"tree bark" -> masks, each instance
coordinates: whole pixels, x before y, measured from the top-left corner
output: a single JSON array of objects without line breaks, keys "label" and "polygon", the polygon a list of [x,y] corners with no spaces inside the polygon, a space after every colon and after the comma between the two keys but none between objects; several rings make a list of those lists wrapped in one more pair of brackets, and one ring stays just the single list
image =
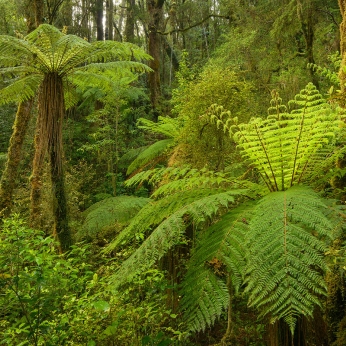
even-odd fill
[{"label": "tree bark", "polygon": [[113,0],[107,0],[106,10],[107,10],[106,24],[105,39],[108,40],[113,40],[114,35],[113,34],[113,30],[114,12],[114,5]]},{"label": "tree bark", "polygon": [[149,73],[148,80],[150,95],[151,104],[154,111],[155,116],[157,119],[158,113],[157,108],[161,94],[160,77],[160,46],[161,48],[160,36],[158,32],[162,17],[163,13],[163,7],[165,0],[147,0],[147,10],[149,15],[148,36],[148,49],[149,53],[154,59],[149,61],[149,66],[153,71]]},{"label": "tree bark", "polygon": [[103,0],[96,0],[95,16],[97,29],[97,39],[98,41],[102,41],[104,40],[104,36],[103,17]]},{"label": "tree bark", "polygon": [[[62,126],[65,113],[63,82],[61,77],[56,73],[50,73],[45,76],[40,89],[39,96],[39,111],[37,125],[38,134],[36,137],[36,155],[33,163],[32,196],[32,206],[35,207],[35,193],[37,190],[36,183],[39,183],[40,174],[42,170],[42,164],[44,160],[45,154],[48,151],[50,162],[51,180],[53,204],[54,226],[54,234],[59,240],[61,253],[69,250],[72,244],[72,238],[68,224],[67,202],[66,197],[64,179],[63,162]],[[32,220],[35,221],[35,215],[32,213]],[[40,189],[40,184],[38,184],[38,189]]]},{"label": "tree bark", "polygon": [[34,4],[35,8],[35,21],[36,27],[43,23],[44,19],[44,0],[35,0]]},{"label": "tree bark", "polygon": [[[310,0],[307,2],[305,10],[300,0],[297,0],[297,10],[299,19],[301,23],[301,26],[305,41],[306,45],[306,56],[308,64],[315,64],[314,53],[313,55],[314,34],[313,23],[314,25],[313,10],[313,5]],[[319,89],[319,81],[314,70],[311,66],[309,69],[312,81],[315,86]]]},{"label": "tree bark", "polygon": [[341,93],[344,94],[346,89],[346,73],[345,69],[346,65],[346,0],[338,0],[340,12],[341,12],[342,20],[340,26],[340,52],[342,60],[339,72],[340,83]]},{"label": "tree bark", "polygon": [[134,43],[134,42],[135,34],[134,36],[135,22],[134,12],[135,6],[135,0],[127,0],[126,11],[126,16],[125,33],[126,41],[129,42]]},{"label": "tree bark", "polygon": [[21,151],[29,121],[31,117],[31,111],[33,104],[33,98],[27,101],[19,104],[13,128],[13,132],[10,141],[7,160],[0,184],[0,218],[9,216],[11,210],[12,198],[13,192],[16,186],[16,181],[18,177],[19,170],[19,166],[21,159]]}]

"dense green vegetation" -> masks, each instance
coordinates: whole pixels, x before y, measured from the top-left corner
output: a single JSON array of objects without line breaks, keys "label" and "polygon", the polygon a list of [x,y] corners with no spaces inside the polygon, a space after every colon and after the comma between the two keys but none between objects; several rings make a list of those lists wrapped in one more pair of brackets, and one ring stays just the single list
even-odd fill
[{"label": "dense green vegetation", "polygon": [[249,1],[235,0],[62,0],[0,1],[0,345],[83,345],[156,346],[173,345],[340,346],[346,343],[345,173],[346,2],[314,0]]}]

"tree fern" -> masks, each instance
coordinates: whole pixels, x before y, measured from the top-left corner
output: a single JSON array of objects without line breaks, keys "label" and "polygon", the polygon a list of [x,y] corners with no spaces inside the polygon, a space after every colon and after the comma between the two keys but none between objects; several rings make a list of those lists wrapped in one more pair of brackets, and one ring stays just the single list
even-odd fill
[{"label": "tree fern", "polygon": [[214,322],[228,306],[230,293],[225,282],[225,278],[229,273],[233,287],[237,293],[242,283],[245,265],[245,238],[248,232],[248,220],[251,213],[252,205],[242,205],[242,206],[230,211],[214,224],[203,232],[198,238],[197,245],[187,266],[187,272],[183,282],[181,308],[184,314],[185,322],[189,331],[195,331],[204,330],[207,326],[211,326]]},{"label": "tree fern", "polygon": [[254,211],[254,215],[250,222],[250,229],[248,243],[249,253],[246,283],[246,290],[249,294],[249,305],[258,307],[263,315],[269,314],[273,321],[283,318],[289,325],[293,333],[297,315],[312,316],[313,310],[316,305],[321,305],[319,297],[326,294],[326,285],[323,278],[326,266],[323,256],[326,246],[326,242],[332,238],[333,223],[326,216],[327,207],[319,196],[309,188],[296,186],[284,191],[272,193],[260,200]]},{"label": "tree fern", "polygon": [[[73,75],[78,75],[79,83],[81,78],[90,83],[95,82],[95,73],[102,73],[110,69],[118,72],[120,77],[129,76],[129,71],[145,72],[151,70],[147,66],[136,60],[150,59],[150,55],[147,55],[136,46],[112,41],[90,43],[74,35],[67,35],[51,25],[42,24],[23,39],[7,36],[0,36],[0,74],[8,78],[11,68],[13,73],[8,86],[0,90],[0,103],[16,101],[21,102],[29,99],[37,93],[39,98],[38,104],[39,108],[35,141],[35,153],[31,183],[31,222],[33,226],[41,214],[39,201],[42,187],[40,178],[44,156],[48,151],[50,158],[52,191],[53,195],[54,233],[58,236],[63,252],[70,247],[72,240],[68,224],[62,157],[63,153],[62,127],[66,105],[70,106],[76,100],[71,90],[75,87]],[[119,73],[126,69],[126,73]]]},{"label": "tree fern", "polygon": [[[310,180],[316,164],[322,164],[326,157],[331,155],[333,140],[339,129],[338,115],[324,100],[313,85],[309,84],[290,104],[291,112],[282,103],[277,93],[273,92],[273,98],[267,119],[257,118],[246,124],[241,124],[221,107],[213,106],[208,116],[220,128],[230,133],[244,159],[260,174],[266,187],[266,191],[251,183],[224,173],[211,172],[207,170],[198,171],[187,167],[160,168],[141,172],[129,179],[128,184],[133,185],[146,181],[154,185],[153,200],[140,211],[125,230],[110,245],[109,250],[122,245],[134,237],[137,231],[148,238],[119,269],[113,278],[115,286],[122,284],[136,272],[152,265],[170,248],[184,240],[184,233],[187,226],[193,223],[198,235],[198,242],[192,253],[182,287],[182,305],[186,327],[189,331],[197,331],[213,324],[215,320],[229,304],[229,293],[225,279],[226,273],[236,290],[241,286],[244,275],[250,305],[258,308],[262,315],[269,315],[273,321],[283,318],[289,325],[293,333],[296,317],[300,315],[311,316],[316,305],[320,305],[320,296],[327,292],[323,277],[326,267],[323,257],[328,241],[332,238],[334,225],[326,203],[310,188],[299,185]],[[253,205],[238,207],[248,196],[259,201]],[[244,237],[247,251],[243,249]]]}]

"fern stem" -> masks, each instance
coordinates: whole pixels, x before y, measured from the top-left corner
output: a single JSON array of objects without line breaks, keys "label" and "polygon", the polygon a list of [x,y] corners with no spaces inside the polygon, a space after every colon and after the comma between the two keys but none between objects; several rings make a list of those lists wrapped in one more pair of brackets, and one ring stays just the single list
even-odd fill
[{"label": "fern stem", "polygon": [[[269,168],[270,166],[270,171],[271,171],[275,186],[271,191],[277,191],[279,190],[277,184],[275,175],[272,167],[271,162],[269,158],[268,153],[266,149],[260,134],[258,128],[256,124],[255,125],[255,129],[258,137],[260,141],[262,147],[268,162]],[[272,183],[269,177],[265,171],[265,173],[266,175],[271,183]]]},{"label": "fern stem", "polygon": [[232,308],[233,288],[231,274],[229,271],[227,278],[227,285],[229,296],[229,300],[227,316],[228,317],[227,324],[227,328],[225,334],[221,340],[221,345],[227,345],[227,341],[232,341],[229,339],[231,339],[233,332],[232,310]]},{"label": "fern stem", "polygon": [[[261,166],[263,173],[264,171],[265,176],[263,175],[261,171],[259,171],[259,173],[262,179],[265,183],[268,188],[269,191],[271,192],[275,191],[275,188],[274,190],[272,185],[271,187],[271,181],[265,170],[265,166],[264,168],[262,164],[259,165]],[[248,141],[246,136],[243,133],[239,127],[236,128],[238,128],[238,132],[247,144],[249,144],[249,141]],[[255,160],[256,163],[260,162],[259,160]],[[258,159],[258,157],[256,154],[256,159]],[[266,180],[265,178],[266,176]],[[255,155],[255,152],[254,153]]]},{"label": "fern stem", "polygon": [[291,181],[290,186],[294,185],[293,184],[295,174],[296,170],[297,157],[300,143],[303,129],[304,124],[305,116],[307,101],[306,101],[304,106],[304,110],[302,114],[302,118],[300,124],[299,134],[297,138],[297,143],[294,158],[292,173]]}]

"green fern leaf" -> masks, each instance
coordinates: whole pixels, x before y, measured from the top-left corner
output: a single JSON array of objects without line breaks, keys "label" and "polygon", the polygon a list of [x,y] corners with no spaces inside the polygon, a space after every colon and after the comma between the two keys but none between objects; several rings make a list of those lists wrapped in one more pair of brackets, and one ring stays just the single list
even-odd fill
[{"label": "green fern leaf", "polygon": [[[222,122],[238,146],[244,159],[257,169],[263,180],[270,191],[282,191],[298,183],[308,181],[317,164],[323,162],[332,149],[330,145],[334,140],[336,134],[340,132],[340,122],[338,115],[322,97],[313,84],[309,83],[289,104],[294,109],[289,113],[276,92],[273,92],[273,97],[269,111],[269,115],[266,119],[254,118],[247,124],[237,124],[236,118],[224,120],[224,112],[222,107],[213,106],[208,114],[211,119],[217,119]],[[212,115],[214,111],[216,114],[213,118]]]},{"label": "green fern leaf", "polygon": [[127,174],[130,174],[139,169],[143,169],[149,165],[155,165],[166,150],[173,146],[175,140],[170,138],[162,140],[156,142],[140,153],[136,158],[129,166],[127,170]]},{"label": "green fern leaf", "polygon": [[116,285],[120,285],[135,274],[139,270],[144,270],[149,268],[171,248],[175,245],[180,243],[186,228],[189,224],[193,223],[197,226],[211,220],[222,208],[227,209],[230,203],[234,202],[235,198],[245,193],[245,190],[234,190],[222,192],[218,189],[202,189],[199,191],[189,191],[171,196],[149,204],[140,211],[130,224],[109,246],[105,251],[110,251],[132,238],[137,232],[146,231],[149,227],[158,225],[149,236],[130,258],[124,262],[115,275],[113,280]]},{"label": "green fern leaf", "polygon": [[84,213],[86,217],[82,227],[82,237],[90,237],[94,238],[96,234],[100,232],[103,228],[112,226],[116,223],[122,224],[124,225],[130,222],[131,218],[135,216],[141,208],[142,209],[151,199],[132,196],[119,196],[117,197],[110,197],[95,204],[88,208]]},{"label": "green fern leaf", "polygon": [[283,318],[288,322],[293,333],[297,315],[311,316],[316,305],[321,305],[319,297],[326,294],[326,286],[323,277],[326,267],[323,254],[326,249],[326,241],[332,238],[333,223],[326,216],[327,208],[320,197],[309,188],[296,186],[282,192],[276,192],[268,195],[259,201],[250,224],[250,236],[248,245],[250,249],[246,281],[247,285],[246,290],[249,294],[249,305],[261,308],[262,315],[270,315],[273,321]]},{"label": "green fern leaf", "polygon": [[229,303],[229,294],[225,280],[225,276],[229,273],[231,281],[237,293],[242,282],[245,265],[245,248],[244,250],[245,237],[248,232],[248,222],[253,205],[242,205],[242,206],[232,210],[226,214],[214,224],[203,232],[199,236],[196,248],[193,252],[187,267],[187,272],[184,279],[181,293],[182,297],[181,304],[181,309],[184,313],[184,317],[187,328],[186,329],[190,331],[200,331],[213,324],[216,318],[220,316],[227,307]]}]

